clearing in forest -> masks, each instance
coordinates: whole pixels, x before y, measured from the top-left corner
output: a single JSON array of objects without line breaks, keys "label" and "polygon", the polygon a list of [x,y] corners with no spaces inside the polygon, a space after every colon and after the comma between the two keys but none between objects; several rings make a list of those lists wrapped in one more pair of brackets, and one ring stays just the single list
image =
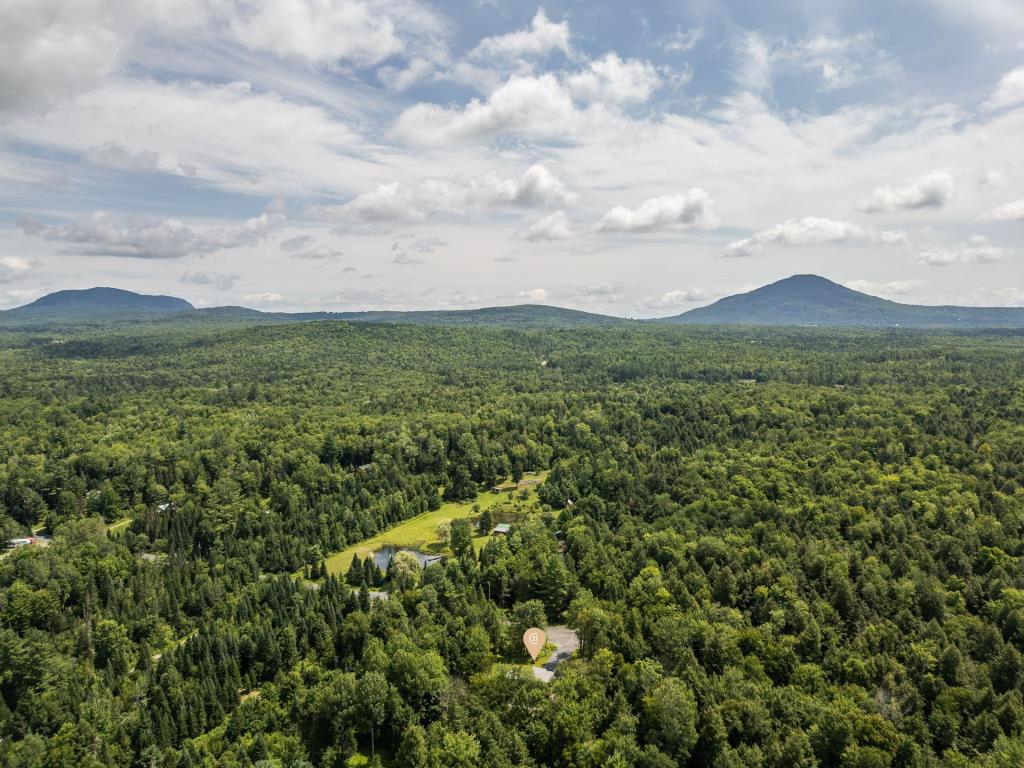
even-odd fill
[{"label": "clearing in forest", "polygon": [[[511,514],[523,514],[536,500],[536,488],[547,478],[547,470],[525,475],[523,480],[538,482],[523,486],[522,490],[514,492],[510,502],[509,493],[498,493],[488,490],[479,493],[476,499],[465,502],[446,502],[436,510],[424,513],[405,521],[394,527],[327,557],[326,564],[329,574],[342,575],[347,571],[355,554],[362,559],[385,546],[416,549],[429,554],[449,554],[445,544],[439,538],[438,527],[444,522],[475,516],[474,505],[478,506],[480,513],[490,508],[498,517],[507,512]],[[474,547],[478,548],[486,542],[490,535],[475,536],[473,540]],[[528,495],[525,500],[521,498],[523,490]]]}]

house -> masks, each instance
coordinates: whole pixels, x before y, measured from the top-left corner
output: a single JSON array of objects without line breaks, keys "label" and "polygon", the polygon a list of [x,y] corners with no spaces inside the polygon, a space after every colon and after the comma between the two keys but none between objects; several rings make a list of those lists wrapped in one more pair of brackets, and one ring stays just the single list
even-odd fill
[{"label": "house", "polygon": [[758,380],[754,379],[748,378],[738,379],[738,383],[745,386],[752,386],[756,385],[757,381]]},{"label": "house", "polygon": [[31,537],[27,537],[23,538],[14,538],[7,541],[6,546],[7,549],[14,549],[29,546],[34,543],[34,539]]},{"label": "house", "polygon": [[507,523],[496,524],[490,535],[497,536],[503,536],[508,535],[510,531],[511,525]]},{"label": "house", "polygon": [[502,484],[491,487],[491,492],[496,493],[513,492],[517,490],[517,484]]}]

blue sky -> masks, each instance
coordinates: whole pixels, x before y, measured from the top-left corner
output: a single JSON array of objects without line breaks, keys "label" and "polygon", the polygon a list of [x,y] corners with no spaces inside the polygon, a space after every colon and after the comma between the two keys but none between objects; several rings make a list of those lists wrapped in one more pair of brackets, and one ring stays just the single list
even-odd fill
[{"label": "blue sky", "polygon": [[1024,5],[1016,0],[951,0],[754,2],[425,2],[421,0],[6,0],[0,14],[0,307],[16,306],[55,289],[104,285],[180,295],[201,306],[235,304],[278,309],[410,309],[542,302],[628,316],[669,315],[793,273],[816,272],[858,289],[908,302],[1023,305],[1020,256],[1024,216]]}]

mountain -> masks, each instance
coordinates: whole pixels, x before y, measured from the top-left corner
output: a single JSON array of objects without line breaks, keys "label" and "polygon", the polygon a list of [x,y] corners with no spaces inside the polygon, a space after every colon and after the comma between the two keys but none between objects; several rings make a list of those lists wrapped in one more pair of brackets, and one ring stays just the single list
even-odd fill
[{"label": "mountain", "polygon": [[164,314],[192,310],[193,306],[183,299],[161,295],[144,295],[125,290],[105,287],[97,287],[83,290],[64,290],[46,295],[29,304],[8,311],[2,314],[12,318],[34,319],[40,317],[64,318],[71,317],[79,318],[95,316],[122,315],[141,315]]},{"label": "mountain", "polygon": [[606,326],[628,322],[619,318],[545,305],[522,305],[462,310],[324,312],[287,313],[261,311],[244,307],[228,306],[197,309],[183,299],[167,296],[150,296],[113,288],[93,288],[82,290],[65,290],[46,295],[28,305],[0,312],[0,322],[9,321],[22,326],[27,323],[49,327],[56,323],[91,321],[104,324],[124,319],[135,323],[141,318],[163,323],[279,323],[336,320],[359,323],[534,328],[560,328]]},{"label": "mountain", "polygon": [[814,326],[947,328],[1024,328],[1024,308],[998,308],[910,305],[884,299],[850,289],[816,275],[796,275],[748,292],[726,297],[710,305],[694,309],[677,316],[662,319],[656,322],[686,324],[724,324]]},{"label": "mountain", "polygon": [[[0,321],[13,321],[22,326],[28,323],[44,326],[90,321],[104,325],[111,322],[149,320],[161,323],[287,323],[334,320],[358,323],[496,327],[503,328],[559,328],[620,326],[634,322],[627,319],[552,306],[531,304],[461,310],[384,311],[283,313],[230,306],[196,309],[184,299],[167,296],[149,296],[112,288],[94,288],[85,290],[69,290],[52,293],[22,307],[0,313]],[[816,275],[796,275],[748,292],[727,297],[705,307],[697,308],[676,316],[647,321],[662,324],[728,324],[794,326],[949,328],[1024,328],[1024,308],[994,308],[908,305],[855,291]]]}]

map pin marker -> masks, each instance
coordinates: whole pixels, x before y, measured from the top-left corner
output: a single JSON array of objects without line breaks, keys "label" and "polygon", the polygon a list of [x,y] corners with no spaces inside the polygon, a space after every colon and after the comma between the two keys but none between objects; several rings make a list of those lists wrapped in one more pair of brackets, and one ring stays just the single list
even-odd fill
[{"label": "map pin marker", "polygon": [[544,645],[546,639],[545,634],[541,629],[533,627],[526,630],[523,637],[523,641],[534,662]]}]

